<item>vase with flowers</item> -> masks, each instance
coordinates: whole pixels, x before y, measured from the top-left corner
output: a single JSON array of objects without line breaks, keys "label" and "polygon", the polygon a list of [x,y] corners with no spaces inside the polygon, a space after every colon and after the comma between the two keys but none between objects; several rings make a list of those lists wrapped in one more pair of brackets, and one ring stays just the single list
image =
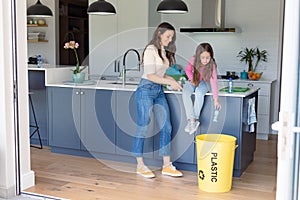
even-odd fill
[{"label": "vase with flowers", "polygon": [[76,59],[76,66],[74,70],[71,71],[73,71],[72,75],[72,79],[74,83],[82,83],[84,81],[85,77],[85,73],[82,72],[87,66],[80,67],[78,55],[76,49],[80,48],[79,47],[79,44],[76,42],[72,40],[64,44],[64,49],[70,49],[74,51]]},{"label": "vase with flowers", "polygon": [[238,53],[237,57],[239,57],[241,62],[246,62],[244,63],[248,64],[248,77],[253,80],[259,80],[262,75],[262,71],[261,73],[257,73],[256,70],[257,67],[260,62],[267,62],[267,58],[268,54],[266,50],[259,50],[259,48],[246,48],[248,47],[244,48]]}]

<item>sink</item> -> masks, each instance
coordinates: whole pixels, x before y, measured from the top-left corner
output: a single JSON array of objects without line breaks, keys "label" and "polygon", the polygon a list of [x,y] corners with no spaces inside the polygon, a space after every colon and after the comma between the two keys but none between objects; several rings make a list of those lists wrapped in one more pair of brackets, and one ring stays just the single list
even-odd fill
[{"label": "sink", "polygon": [[[125,85],[136,85],[136,86],[140,83],[138,82],[126,82]],[[122,82],[112,82],[109,84],[122,85]]]}]

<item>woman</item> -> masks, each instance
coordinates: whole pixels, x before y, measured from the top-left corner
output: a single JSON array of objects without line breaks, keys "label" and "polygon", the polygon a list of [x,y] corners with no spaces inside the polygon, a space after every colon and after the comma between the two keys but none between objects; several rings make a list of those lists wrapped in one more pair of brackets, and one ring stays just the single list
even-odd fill
[{"label": "woman", "polygon": [[172,128],[171,126],[169,109],[163,89],[163,85],[170,85],[175,90],[181,90],[182,88],[173,78],[166,75],[165,73],[168,67],[172,65],[175,60],[174,55],[176,50],[175,43],[176,37],[175,28],[168,23],[164,22],[159,25],[155,31],[152,39],[143,51],[143,65],[144,71],[139,85],[136,91],[136,98],[138,117],[136,135],[134,140],[132,153],[136,157],[137,163],[137,173],[147,178],[152,178],[156,176],[144,163],[142,155],[145,136],[150,122],[150,111],[153,111],[160,129],[160,144],[159,155],[163,157],[163,161],[162,174],[177,177],[183,174],[175,168],[170,161],[170,150],[171,132]]},{"label": "woman", "polygon": [[[208,89],[207,84],[210,83],[212,90],[214,102],[214,107],[219,110],[221,109],[221,105],[218,98],[218,84],[216,66],[217,68],[214,58],[214,53],[212,48],[209,43],[202,43],[197,47],[195,55],[191,59],[186,69],[186,73],[188,77],[189,81],[185,83],[182,95],[184,106],[186,111],[186,115],[188,120],[187,126],[185,127],[185,131],[192,134],[197,130],[200,124],[199,119],[200,112],[202,108],[204,101],[204,97]],[[191,97],[195,91],[195,97],[194,106]]]}]

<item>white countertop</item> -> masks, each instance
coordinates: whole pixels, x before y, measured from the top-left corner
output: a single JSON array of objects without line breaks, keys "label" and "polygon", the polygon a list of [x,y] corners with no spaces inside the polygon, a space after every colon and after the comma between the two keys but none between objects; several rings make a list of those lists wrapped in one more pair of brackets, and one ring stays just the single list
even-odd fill
[{"label": "white countertop", "polygon": [[[92,89],[99,89],[110,90],[129,91],[135,91],[137,87],[137,83],[135,82],[127,82],[127,85],[123,86],[122,84],[113,84],[117,81],[109,80],[97,80],[99,81],[94,81],[94,84],[88,85],[84,84],[74,84],[70,85],[68,80],[67,84],[65,84],[63,82],[47,84],[46,86],[57,87],[73,88]],[[237,92],[231,93],[223,92],[219,92],[219,96],[238,97],[245,97],[259,90],[259,88],[251,88],[251,89],[245,92]],[[165,94],[166,93],[183,94],[182,93],[181,91],[175,91],[165,90]],[[211,95],[213,94],[209,92],[205,95]]]},{"label": "white countertop", "polygon": [[[232,80],[234,84],[234,82],[239,82],[254,83],[271,83],[277,80],[275,79],[265,79],[263,76],[262,78],[258,80],[242,79],[236,79]],[[228,79],[218,79],[219,82],[228,82]]]},{"label": "white countertop", "polygon": [[37,65],[33,64],[28,64],[28,70],[42,71],[46,71],[48,69],[55,69],[62,68],[66,68],[71,69],[69,68],[73,68],[76,66],[62,65],[55,65],[45,64],[46,63],[42,64],[42,67],[38,67]]},{"label": "white countertop", "polygon": [[[75,68],[75,66],[57,65],[44,65],[40,68],[38,68],[37,65],[28,65],[28,70],[35,71],[45,71],[45,85],[48,87],[60,87],[71,88],[94,89],[114,90],[125,91],[135,91],[138,85],[138,82],[127,81],[127,83],[124,87],[119,80],[118,84],[114,84],[117,80],[99,80],[87,81],[82,84],[78,84],[72,83],[72,74],[71,70]],[[237,92],[231,93],[223,92],[219,92],[219,96],[238,97],[245,97],[260,89],[254,87],[249,90],[245,92]],[[183,94],[179,91],[165,90],[165,93]],[[228,81],[229,80],[223,79],[219,79],[220,82]],[[241,81],[245,82],[246,80],[237,79],[233,81]],[[205,95],[213,95],[210,92]],[[86,74],[88,70],[87,67],[85,70]],[[251,81],[249,79],[249,84]],[[260,81],[255,81],[258,82]]]},{"label": "white countertop", "polygon": [[[63,81],[72,79],[72,70],[76,69],[75,68],[75,66],[63,65],[56,65],[42,64],[42,67],[37,67],[37,65],[30,65],[32,64],[28,65],[28,70],[31,71],[44,71],[45,73],[45,83],[46,87],[49,83],[59,83],[63,84]],[[87,67],[84,71],[87,75],[88,69],[88,68]]]}]

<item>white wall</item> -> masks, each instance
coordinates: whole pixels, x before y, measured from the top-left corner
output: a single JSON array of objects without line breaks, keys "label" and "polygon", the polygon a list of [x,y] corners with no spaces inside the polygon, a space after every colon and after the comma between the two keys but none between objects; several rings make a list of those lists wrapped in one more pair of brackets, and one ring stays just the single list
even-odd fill
[{"label": "white wall", "polygon": [[[242,47],[254,47],[258,46],[261,49],[266,49],[269,54],[269,62],[262,65],[265,65],[259,69],[265,72],[264,76],[268,77],[270,79],[276,79],[278,75],[278,60],[280,56],[278,50],[280,43],[281,3],[284,0],[226,0],[225,23],[225,27],[240,27],[243,31],[239,33],[186,33],[186,35],[192,38],[198,43],[205,41],[209,42],[213,45],[218,66],[221,73],[225,73],[227,70],[231,70],[239,72],[247,68],[246,64],[240,63],[237,54]],[[171,14],[162,15],[162,20],[172,23],[179,32],[179,27],[201,27],[201,0],[185,0],[189,8],[189,13],[185,15]],[[177,46],[179,50],[182,46]]]},{"label": "white wall", "polygon": [[24,190],[34,185],[34,173],[31,169],[30,151],[29,128],[29,121],[28,90],[28,71],[26,67],[27,59],[28,58],[24,50],[27,46],[26,39],[27,39],[26,30],[26,0],[18,0],[17,3],[16,29],[17,43],[17,66],[18,92],[18,96],[19,112],[18,110],[19,118],[19,133],[20,163],[21,185],[21,190]]},{"label": "white wall", "polygon": [[[233,71],[240,72],[247,69],[246,63],[240,63],[239,59],[236,57],[241,48],[248,47],[259,47],[261,50],[266,49],[269,55],[268,62],[263,64],[257,68],[257,71],[263,71],[264,73],[262,79],[277,79],[276,85],[275,98],[272,103],[273,103],[274,116],[272,116],[272,121],[277,120],[278,111],[280,70],[281,66],[281,41],[283,4],[283,0],[225,0],[226,7],[225,12],[225,27],[238,27],[242,29],[242,33],[183,33],[187,36],[194,40],[198,44],[205,41],[211,43],[214,49],[216,59],[218,66],[219,74],[224,74],[228,71]],[[189,9],[189,14],[180,15],[170,14],[162,15],[162,20],[167,21],[174,25],[179,32],[179,27],[201,27],[201,7],[202,0],[185,0],[185,1]],[[191,51],[188,47],[184,47],[177,45],[178,51]],[[195,50],[193,49],[193,55]]]},{"label": "white wall", "polygon": [[[44,61],[50,64],[56,64],[56,30],[55,23],[56,17],[55,19],[56,12],[60,12],[54,8],[56,7],[55,2],[55,1],[59,2],[56,0],[41,0],[41,3],[45,5],[50,8],[53,14],[53,17],[47,18],[45,18],[46,22],[48,25],[48,27],[33,27],[27,28],[28,32],[45,32],[46,34],[46,38],[49,42],[33,43],[28,43],[28,57],[36,55],[41,54]],[[27,7],[28,7],[35,4],[37,0],[27,0]]]}]

